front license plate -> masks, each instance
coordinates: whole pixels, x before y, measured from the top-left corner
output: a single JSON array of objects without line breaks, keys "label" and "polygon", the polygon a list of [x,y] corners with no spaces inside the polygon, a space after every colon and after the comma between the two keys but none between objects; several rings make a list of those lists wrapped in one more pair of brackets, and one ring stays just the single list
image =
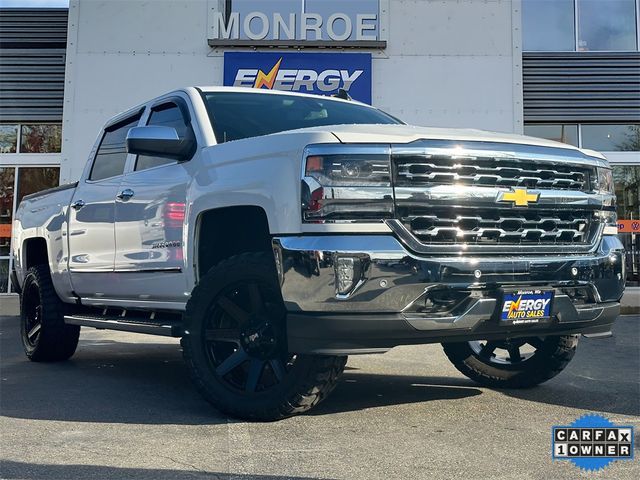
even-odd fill
[{"label": "front license plate", "polygon": [[551,308],[554,292],[546,290],[521,290],[512,292],[504,292],[501,313],[501,322],[508,325],[519,325],[543,323],[550,320],[551,314]]}]

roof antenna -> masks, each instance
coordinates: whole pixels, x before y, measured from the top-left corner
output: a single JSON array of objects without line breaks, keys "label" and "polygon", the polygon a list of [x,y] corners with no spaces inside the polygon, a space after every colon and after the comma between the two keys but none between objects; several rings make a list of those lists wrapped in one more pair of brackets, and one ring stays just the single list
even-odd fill
[{"label": "roof antenna", "polygon": [[337,93],[333,95],[336,99],[337,98],[349,101],[353,100],[351,96],[349,94],[345,89],[341,88]]}]

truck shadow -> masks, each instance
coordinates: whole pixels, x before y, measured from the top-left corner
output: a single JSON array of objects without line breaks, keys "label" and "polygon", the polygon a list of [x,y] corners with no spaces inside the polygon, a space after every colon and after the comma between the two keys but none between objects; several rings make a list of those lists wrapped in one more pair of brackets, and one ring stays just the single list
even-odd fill
[{"label": "truck shadow", "polygon": [[639,316],[620,316],[614,325],[612,338],[597,339],[581,338],[574,358],[565,370],[552,380],[535,388],[522,390],[501,390],[503,394],[523,400],[577,408],[593,412],[601,412],[607,414],[640,415],[640,331]]},{"label": "truck shadow", "polygon": [[328,399],[310,411],[307,415],[324,415],[372,408],[433,401],[460,399],[479,395],[483,392],[469,380],[462,378],[414,376],[366,373],[361,371],[346,370],[338,386]]},{"label": "truck shadow", "polygon": [[43,479],[54,480],[85,480],[91,478],[117,480],[121,479],[152,480],[188,480],[199,479],[236,480],[316,480],[315,478],[307,477],[278,476],[268,475],[239,474],[193,470],[158,469],[129,468],[95,465],[68,465],[36,464],[14,461],[0,461],[0,474],[3,479],[12,480],[39,480]]},{"label": "truck shadow", "polygon": [[[139,424],[213,425],[227,423],[227,418],[203,400],[189,380],[186,366],[176,343],[120,342],[91,335],[82,337],[77,353],[67,362],[44,364],[29,362],[23,355],[15,324],[7,327],[6,317],[1,323],[3,332],[0,338],[1,383],[0,408],[3,416],[28,419],[81,422]],[[437,380],[414,376],[368,374],[348,368],[342,381],[331,397],[312,412],[315,416],[371,408],[448,399],[457,399],[481,394],[479,389],[470,387],[471,383],[463,379],[446,378]]]},{"label": "truck shadow", "polygon": [[[227,422],[227,418],[202,399],[189,380],[186,368],[177,343],[151,343],[147,340],[135,344],[91,335],[83,337],[78,352],[71,361],[54,364],[38,364],[26,361],[18,337],[17,318],[0,320],[0,369],[1,383],[0,408],[3,416],[30,419],[108,423],[200,425],[213,425]],[[523,400],[611,414],[639,415],[640,405],[638,328],[632,321],[620,323],[615,339],[601,340],[583,339],[574,360],[564,372],[546,384],[529,390],[501,391],[505,395]],[[327,415],[373,408],[476,396],[483,392],[463,376],[446,377],[375,374],[349,367],[334,393],[324,402],[311,411],[310,415]]]}]

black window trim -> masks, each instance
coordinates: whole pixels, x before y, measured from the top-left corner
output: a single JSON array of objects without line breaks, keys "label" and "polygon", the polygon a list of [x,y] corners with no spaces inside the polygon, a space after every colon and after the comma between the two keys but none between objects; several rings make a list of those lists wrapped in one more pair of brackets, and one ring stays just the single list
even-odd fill
[{"label": "black window trim", "polygon": [[96,183],[124,176],[126,172],[126,160],[125,162],[125,166],[122,173],[109,177],[102,178],[97,180],[92,180],[91,178],[100,149],[107,133],[117,130],[118,128],[134,121],[135,120],[139,124],[142,118],[145,108],[146,107],[141,107],[133,112],[119,116],[106,124],[103,129],[98,147],[96,149],[91,162],[91,167],[85,180],[85,183]]},{"label": "black window trim", "polygon": [[[193,139],[197,142],[197,137],[194,130],[188,105],[185,99],[179,96],[173,96],[160,99],[149,105],[149,109],[147,115],[145,115],[145,121],[144,126],[148,126],[153,112],[170,105],[175,106],[179,109],[188,130]],[[125,168],[125,174],[127,175],[169,166],[181,163],[181,160],[175,160],[171,162],[144,169],[136,170],[139,156],[137,154],[128,172]]]}]

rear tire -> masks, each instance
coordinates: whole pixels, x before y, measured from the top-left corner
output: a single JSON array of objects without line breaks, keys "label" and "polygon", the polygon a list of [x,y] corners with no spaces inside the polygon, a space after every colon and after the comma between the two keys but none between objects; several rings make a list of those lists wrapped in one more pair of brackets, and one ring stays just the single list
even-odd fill
[{"label": "rear tire", "polygon": [[181,341],[184,357],[189,369],[191,378],[202,395],[219,410],[234,417],[250,420],[274,421],[307,411],[319,403],[334,389],[347,361],[345,356],[296,355],[288,353],[286,341],[286,310],[281,296],[273,258],[270,253],[245,253],[228,259],[213,267],[200,281],[193,291],[185,312],[185,334]]},{"label": "rear tire", "polygon": [[80,327],[64,323],[63,315],[64,305],[55,292],[48,267],[44,265],[38,265],[29,269],[25,278],[20,299],[21,305],[21,337],[26,356],[32,361],[41,362],[51,362],[67,360],[73,355],[77,347],[79,337]]},{"label": "rear tire", "polygon": [[[494,388],[529,388],[540,384],[556,376],[565,368],[573,357],[577,347],[579,336],[575,335],[560,336],[534,337],[499,341],[444,343],[443,348],[448,358],[459,371],[471,379],[483,385]],[[527,346],[535,348],[533,353],[524,353],[523,347]],[[496,350],[506,352],[506,355],[501,355]]]}]

